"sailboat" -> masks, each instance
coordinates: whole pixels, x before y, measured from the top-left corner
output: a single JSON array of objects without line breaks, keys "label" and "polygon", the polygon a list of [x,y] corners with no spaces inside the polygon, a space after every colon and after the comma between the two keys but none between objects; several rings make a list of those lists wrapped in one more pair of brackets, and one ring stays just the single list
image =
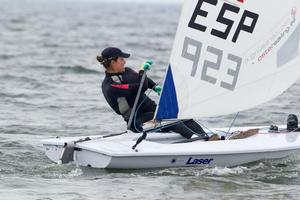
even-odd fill
[{"label": "sailboat", "polygon": [[[300,75],[300,58],[299,54],[300,36],[300,0],[275,1],[261,0],[185,0],[183,6],[168,68],[167,68],[162,91],[155,116],[155,120],[166,126],[167,121],[181,120],[195,118],[212,117],[231,114],[253,108],[274,98],[281,94],[297,81]],[[196,136],[188,140],[175,133],[161,133],[158,126],[139,134],[128,132],[118,134],[60,138],[49,139],[42,141],[47,156],[56,163],[63,163],[74,162],[79,165],[97,168],[119,168],[126,169],[199,166],[203,167],[220,166],[234,166],[267,159],[278,159],[300,153],[300,131],[288,131],[284,125],[270,129],[266,127],[243,127],[227,129],[211,129],[211,133],[217,134],[222,140],[207,141]],[[251,132],[243,137],[235,137]]]}]

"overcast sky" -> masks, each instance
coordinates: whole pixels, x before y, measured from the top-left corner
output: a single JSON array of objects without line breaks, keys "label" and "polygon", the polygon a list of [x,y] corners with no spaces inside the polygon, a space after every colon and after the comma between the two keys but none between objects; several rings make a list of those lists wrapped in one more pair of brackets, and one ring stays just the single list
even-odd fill
[{"label": "overcast sky", "polygon": [[121,0],[119,1],[123,1],[138,2],[153,2],[158,3],[156,2],[163,3],[180,3],[184,0]]},{"label": "overcast sky", "polygon": [[177,4],[183,2],[183,0],[94,0],[92,1],[97,1],[112,2],[128,2],[143,3],[168,3]]}]

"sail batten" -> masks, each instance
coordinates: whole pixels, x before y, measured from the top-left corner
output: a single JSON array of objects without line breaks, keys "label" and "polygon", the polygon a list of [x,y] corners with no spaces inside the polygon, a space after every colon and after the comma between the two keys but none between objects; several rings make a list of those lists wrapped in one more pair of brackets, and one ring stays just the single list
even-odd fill
[{"label": "sail batten", "polygon": [[[300,0],[275,1],[259,0],[249,0],[245,1],[231,0],[185,0],[170,59],[170,65],[167,72],[161,98],[157,110],[156,119],[186,119],[196,117],[209,117],[229,114],[249,109],[273,99],[291,86],[300,77]],[[172,81],[169,81],[171,72]]]}]

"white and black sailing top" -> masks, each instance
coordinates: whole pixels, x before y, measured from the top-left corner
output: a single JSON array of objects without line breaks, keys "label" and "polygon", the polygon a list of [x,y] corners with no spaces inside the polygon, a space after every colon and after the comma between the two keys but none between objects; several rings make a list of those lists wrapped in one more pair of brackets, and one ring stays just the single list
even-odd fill
[{"label": "white and black sailing top", "polygon": [[[130,68],[125,68],[125,71],[122,73],[106,73],[105,78],[102,83],[102,91],[106,100],[112,109],[118,114],[123,116],[126,121],[127,121],[130,114],[131,109],[133,106],[144,71],[139,71],[139,74]],[[148,89],[152,89],[155,87],[156,83],[152,80],[150,78],[146,77],[145,81],[142,88],[142,93],[140,97],[139,102],[143,102],[142,107],[151,104],[151,105],[156,104],[147,96],[143,93]]]}]

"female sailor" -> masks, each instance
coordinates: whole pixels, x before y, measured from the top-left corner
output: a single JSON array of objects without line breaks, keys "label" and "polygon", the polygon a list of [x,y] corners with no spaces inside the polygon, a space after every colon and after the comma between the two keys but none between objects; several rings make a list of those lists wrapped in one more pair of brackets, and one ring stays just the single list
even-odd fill
[{"label": "female sailor", "polygon": [[[124,65],[126,64],[125,58],[129,58],[130,54],[122,52],[119,48],[109,47],[103,50],[101,54],[97,56],[97,60],[102,64],[105,69],[105,77],[102,83],[102,91],[106,100],[110,106],[117,114],[121,115],[127,123],[128,123],[141,81],[144,71],[149,70],[154,62],[149,60],[142,64],[140,71],[138,73]],[[157,104],[145,94],[144,94],[147,89],[152,89],[159,95],[161,91],[161,87],[150,78],[146,77],[142,87],[142,92],[138,101],[138,109],[132,123],[131,122],[130,130],[134,132],[143,132],[143,123],[151,121],[154,117]],[[198,123],[191,119],[189,120],[183,120],[171,126],[163,128],[159,131],[166,132],[172,131],[178,133],[179,133],[184,137],[189,139],[194,134],[206,135],[205,131],[201,127]]]}]

